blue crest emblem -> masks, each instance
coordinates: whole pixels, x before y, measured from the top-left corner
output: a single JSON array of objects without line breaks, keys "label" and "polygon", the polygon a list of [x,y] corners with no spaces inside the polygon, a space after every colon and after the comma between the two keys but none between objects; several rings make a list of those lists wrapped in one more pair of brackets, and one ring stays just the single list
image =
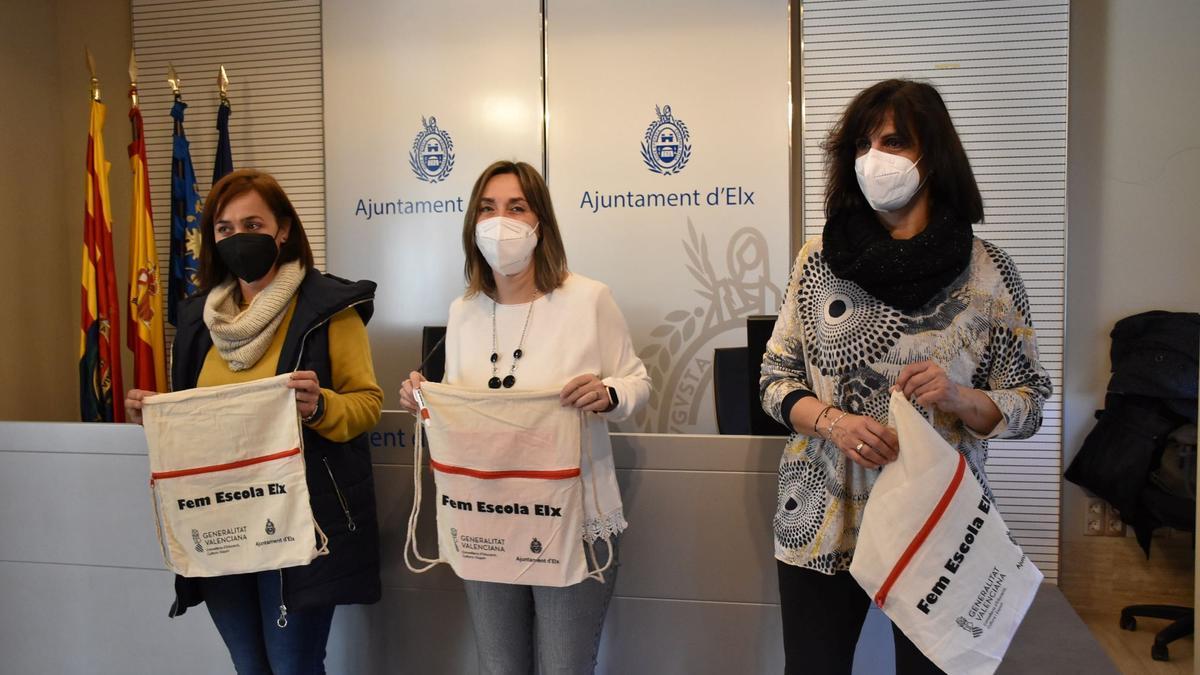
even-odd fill
[{"label": "blue crest emblem", "polygon": [[454,165],[453,143],[449,133],[438,128],[436,118],[431,116],[427,119],[422,116],[422,129],[416,136],[410,152],[410,167],[418,179],[432,183],[437,183],[447,178],[452,170]]},{"label": "blue crest emblem", "polygon": [[690,136],[685,123],[673,117],[670,105],[660,107],[656,105],[657,120],[650,124],[645,134],[641,148],[643,161],[650,171],[664,175],[678,174],[686,165],[691,155]]}]

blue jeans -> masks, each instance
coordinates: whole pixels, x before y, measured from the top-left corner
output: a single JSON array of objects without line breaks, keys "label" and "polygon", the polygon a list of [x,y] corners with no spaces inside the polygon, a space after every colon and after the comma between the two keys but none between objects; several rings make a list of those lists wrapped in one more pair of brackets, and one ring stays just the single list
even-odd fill
[{"label": "blue jeans", "polygon": [[[617,540],[616,536],[612,540],[613,565],[604,573],[604,584],[590,578],[567,588],[519,585],[471,581],[464,582],[478,649],[481,675],[531,675],[534,671],[535,647],[539,674],[544,675],[579,675],[593,673],[606,612],[613,593],[619,561]],[[602,568],[608,559],[608,547],[602,542],[596,542],[596,556]]]},{"label": "blue jeans", "polygon": [[286,627],[280,628],[276,623],[280,615],[281,577],[277,570],[256,573],[223,576],[203,579],[203,594],[210,616],[229,650],[237,675],[324,675],[325,650],[335,606],[328,606],[288,611]]}]

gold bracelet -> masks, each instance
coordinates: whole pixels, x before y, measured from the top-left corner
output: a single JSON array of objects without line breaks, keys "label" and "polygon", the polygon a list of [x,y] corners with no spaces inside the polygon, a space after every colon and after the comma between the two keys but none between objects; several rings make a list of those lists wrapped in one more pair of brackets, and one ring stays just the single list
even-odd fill
[{"label": "gold bracelet", "polygon": [[818,435],[822,435],[820,433],[819,425],[822,418],[828,411],[835,407],[831,404],[824,407],[824,408],[816,417],[813,424],[814,430]]}]

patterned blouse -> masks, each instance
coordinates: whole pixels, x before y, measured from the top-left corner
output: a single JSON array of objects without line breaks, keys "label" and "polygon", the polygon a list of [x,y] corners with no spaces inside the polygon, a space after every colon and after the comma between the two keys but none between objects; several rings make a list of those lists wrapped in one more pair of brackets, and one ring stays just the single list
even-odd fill
[{"label": "patterned blouse", "polygon": [[[762,364],[760,388],[763,410],[791,428],[781,410],[785,397],[796,391],[811,392],[823,402],[887,425],[890,389],[904,365],[931,359],[944,369],[951,380],[985,391],[1004,417],[988,434],[977,434],[955,416],[917,407],[951,445],[960,452],[990,495],[984,472],[988,438],[1028,438],[1041,427],[1043,402],[1051,394],[1051,381],[1040,363],[1026,290],[1013,262],[1003,250],[976,237],[969,266],[954,282],[918,310],[904,312],[881,302],[855,283],[834,276],[823,257],[820,237],[807,242],[795,261],[784,301]],[[777,508],[774,518],[775,554],[780,561],[830,574],[849,569],[865,504],[878,472],[847,461],[833,441],[793,433],[780,462]]]}]

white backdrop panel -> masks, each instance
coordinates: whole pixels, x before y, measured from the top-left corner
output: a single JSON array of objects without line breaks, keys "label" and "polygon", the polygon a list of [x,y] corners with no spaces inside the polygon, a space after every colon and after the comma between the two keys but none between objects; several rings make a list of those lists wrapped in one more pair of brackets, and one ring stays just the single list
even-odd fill
[{"label": "white backdrop panel", "polygon": [[789,20],[786,0],[699,3],[677,0],[649,3],[619,0],[605,3],[548,2],[546,52],[549,181],[572,269],[609,284],[630,325],[633,339],[655,382],[651,403],[633,426],[642,431],[704,433],[716,432],[712,390],[713,348],[745,345],[745,316],[776,312],[789,268]]},{"label": "white backdrop panel", "polygon": [[542,167],[541,16],[538,2],[472,0],[450,3],[425,3],[370,0],[358,2],[323,2],[326,191],[329,271],[340,276],[372,279],[380,285],[370,332],[377,377],[385,392],[385,407],[395,407],[400,381],[417,365],[421,326],[445,324],[449,302],[463,290],[461,233],[463,214],[473,182],[485,166],[498,159],[521,160]]}]

